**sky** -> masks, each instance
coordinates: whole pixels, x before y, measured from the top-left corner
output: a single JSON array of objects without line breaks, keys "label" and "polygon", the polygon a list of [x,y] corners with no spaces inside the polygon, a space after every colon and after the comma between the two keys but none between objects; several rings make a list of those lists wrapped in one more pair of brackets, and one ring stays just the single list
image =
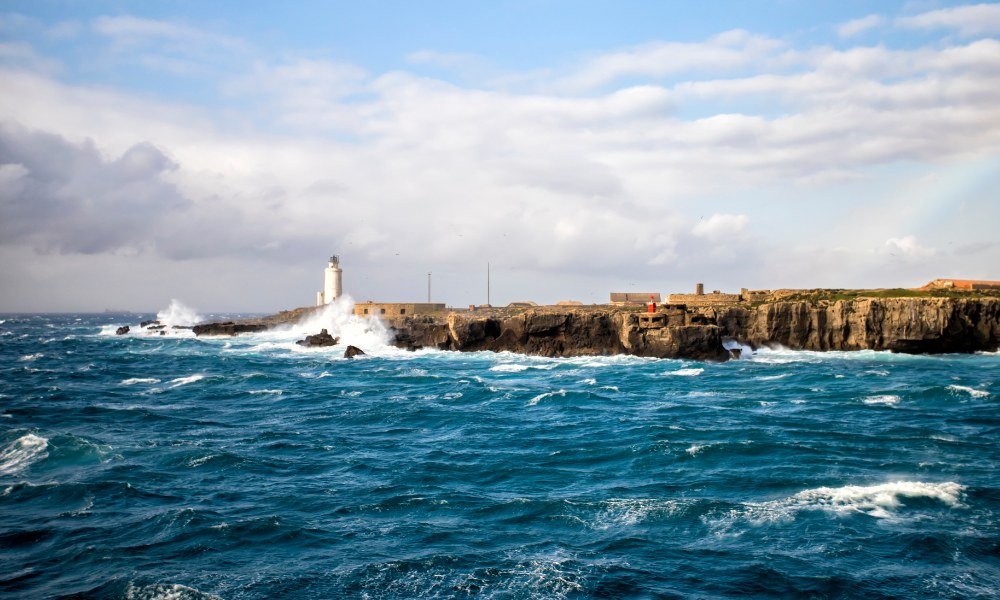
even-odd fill
[{"label": "sky", "polygon": [[434,301],[456,306],[485,303],[488,263],[493,305],[524,300],[606,302],[611,291],[689,292],[697,281],[712,289],[915,287],[940,276],[1000,280],[1000,4],[933,1],[603,2],[532,0],[486,2],[90,2],[33,0],[0,2],[0,311],[158,310],[175,298],[202,311],[266,312],[313,304],[329,254],[341,256],[345,292],[357,300],[424,301],[431,271]]}]

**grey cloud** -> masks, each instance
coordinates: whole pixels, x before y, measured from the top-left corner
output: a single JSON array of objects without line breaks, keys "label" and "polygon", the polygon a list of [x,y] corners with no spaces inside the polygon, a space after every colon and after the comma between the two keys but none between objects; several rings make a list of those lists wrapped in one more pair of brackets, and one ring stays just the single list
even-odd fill
[{"label": "grey cloud", "polygon": [[161,178],[177,166],[152,144],[137,144],[117,159],[106,160],[90,141],[74,145],[58,135],[32,131],[10,124],[0,127],[0,168],[8,173],[0,190],[0,228],[3,243],[28,242],[41,251],[76,252],[89,254],[139,248],[147,243],[149,234],[158,219],[189,204],[175,187]]}]

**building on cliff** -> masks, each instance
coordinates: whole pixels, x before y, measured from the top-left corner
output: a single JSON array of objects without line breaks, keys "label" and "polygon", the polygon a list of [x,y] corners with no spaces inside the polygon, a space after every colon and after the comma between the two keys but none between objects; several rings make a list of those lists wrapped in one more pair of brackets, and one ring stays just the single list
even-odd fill
[{"label": "building on cliff", "polygon": [[445,310],[446,306],[442,303],[388,303],[368,301],[369,302],[356,304],[354,308],[354,313],[356,316],[367,317],[375,316],[379,317],[390,318],[433,313]]},{"label": "building on cliff", "polygon": [[1000,281],[951,279],[944,278],[933,280],[920,289],[950,289],[970,291],[979,290],[1000,290]]},{"label": "building on cliff", "polygon": [[339,262],[339,256],[333,254],[329,259],[328,266],[324,272],[324,290],[316,293],[316,305],[321,306],[329,304],[342,296],[342,272]]},{"label": "building on cliff", "polygon": [[612,292],[610,295],[610,303],[613,305],[645,305],[651,301],[659,304],[661,301],[661,294],[650,292],[636,292],[618,293]]},{"label": "building on cliff", "polygon": [[742,299],[741,294],[727,294],[717,290],[707,294],[704,291],[704,285],[698,282],[694,294],[669,294],[667,302],[671,304],[679,304],[693,306],[703,306],[725,304],[738,304]]}]

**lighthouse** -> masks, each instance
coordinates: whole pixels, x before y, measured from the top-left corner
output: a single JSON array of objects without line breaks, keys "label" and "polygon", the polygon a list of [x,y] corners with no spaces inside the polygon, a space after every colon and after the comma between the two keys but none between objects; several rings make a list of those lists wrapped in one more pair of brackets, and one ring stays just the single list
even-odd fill
[{"label": "lighthouse", "polygon": [[339,256],[334,255],[329,258],[328,266],[324,271],[324,287],[323,291],[317,292],[317,306],[321,306],[332,302],[339,298],[342,294],[342,272],[339,262]]}]

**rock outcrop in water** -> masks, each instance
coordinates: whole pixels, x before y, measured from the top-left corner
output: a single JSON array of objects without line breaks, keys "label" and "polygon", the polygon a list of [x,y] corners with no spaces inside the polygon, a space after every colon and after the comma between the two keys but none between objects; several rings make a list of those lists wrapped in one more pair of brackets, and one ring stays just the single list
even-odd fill
[{"label": "rock outcrop in water", "polygon": [[339,338],[331,336],[326,329],[322,329],[319,334],[311,335],[306,336],[304,339],[296,342],[297,345],[309,347],[329,347],[334,346],[339,342]]}]

